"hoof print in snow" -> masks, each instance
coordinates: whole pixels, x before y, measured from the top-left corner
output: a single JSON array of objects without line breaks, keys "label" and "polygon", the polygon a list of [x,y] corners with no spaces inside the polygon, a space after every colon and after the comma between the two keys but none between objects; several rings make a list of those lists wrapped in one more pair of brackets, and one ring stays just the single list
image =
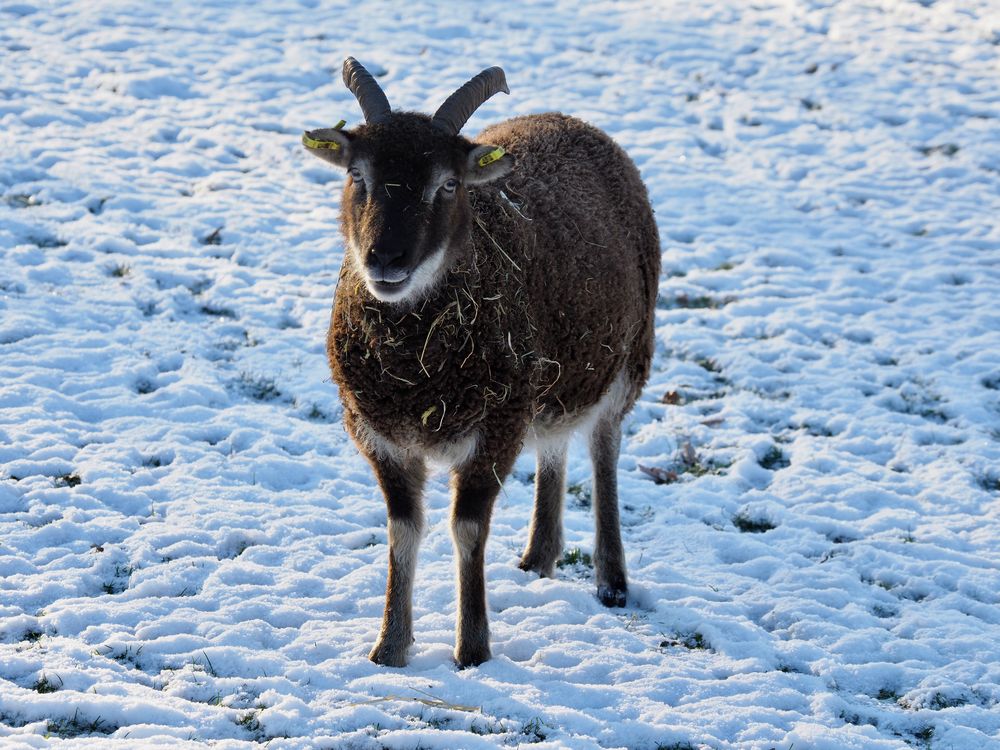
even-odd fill
[{"label": "hoof print in snow", "polygon": [[116,565],[113,578],[103,584],[101,589],[104,594],[113,595],[121,594],[128,589],[130,578],[135,569],[131,566]]},{"label": "hoof print in snow", "polygon": [[936,145],[919,147],[918,151],[925,156],[930,156],[939,154],[948,157],[952,157],[960,151],[960,146],[954,143],[944,143]]},{"label": "hoof print in snow", "polygon": [[[0,292],[3,292],[20,295],[26,293],[26,288],[24,284],[19,282],[8,280],[0,280]],[[1,343],[13,343],[13,341],[7,341],[6,338]]]},{"label": "hoof print in snow", "polygon": [[734,526],[742,533],[763,533],[778,527],[766,518],[752,516],[745,511],[742,511],[732,518]]},{"label": "hoof print in snow", "polygon": [[53,249],[67,246],[67,242],[56,237],[46,235],[44,236],[36,236],[28,238],[30,243],[41,249]]},{"label": "hoof print in snow", "polygon": [[74,488],[81,484],[82,480],[79,476],[75,474],[66,474],[55,478],[54,482],[56,487],[67,487]]},{"label": "hoof print in snow", "polygon": [[157,310],[157,303],[152,300],[136,300],[136,307],[145,318],[149,318],[156,314]]},{"label": "hoof print in snow", "polygon": [[236,724],[242,728],[252,736],[255,741],[264,740],[264,735],[261,724],[258,717],[259,710],[252,710],[240,714],[236,720]]},{"label": "hoof print in snow", "polygon": [[660,649],[678,648],[678,647],[690,650],[711,650],[710,645],[699,631],[687,633],[676,633],[670,636],[665,636],[659,645]]},{"label": "hoof print in snow", "polygon": [[310,421],[324,423],[333,423],[337,420],[335,417],[324,410],[315,403],[310,403],[302,415],[304,418]]},{"label": "hoof print in snow", "polygon": [[174,461],[174,456],[172,452],[168,451],[164,451],[160,453],[143,456],[141,461],[141,465],[146,468],[159,468],[164,466],[168,466]]},{"label": "hoof print in snow", "polygon": [[901,414],[917,416],[936,424],[943,424],[949,421],[950,415],[944,410],[942,397],[930,390],[928,383],[918,377],[913,380],[903,383],[896,392],[891,392],[879,398],[878,403],[891,411]]},{"label": "hoof print in snow", "polygon": [[43,631],[36,628],[27,628],[20,636],[19,640],[23,642],[36,643],[46,634]]},{"label": "hoof print in snow", "polygon": [[983,489],[989,492],[1000,492],[1000,474],[986,473],[977,477],[977,484]]},{"label": "hoof print in snow", "polygon": [[256,376],[245,372],[241,374],[238,384],[238,389],[245,395],[254,400],[264,402],[270,402],[278,400],[284,396],[278,388],[274,379],[263,376]]},{"label": "hoof print in snow", "polygon": [[815,437],[834,437],[837,433],[832,428],[827,425],[821,424],[814,422],[803,422],[801,428],[809,435]]},{"label": "hoof print in snow", "polygon": [[199,308],[199,311],[203,314],[211,316],[233,319],[237,319],[237,314],[229,308],[211,305],[204,305]]},{"label": "hoof print in snow", "polygon": [[13,208],[27,208],[42,205],[42,203],[35,195],[22,193],[18,193],[5,196],[4,200],[7,205]]},{"label": "hoof print in snow", "polygon": [[703,357],[699,357],[694,360],[697,365],[708,372],[715,373],[721,373],[721,367],[714,359]]},{"label": "hoof print in snow", "polygon": [[890,619],[895,617],[899,614],[898,610],[892,607],[876,604],[871,609],[871,613],[876,617],[882,619]]},{"label": "hoof print in snow", "polygon": [[135,383],[135,390],[137,394],[144,395],[151,393],[157,390],[158,386],[148,379],[142,378]]},{"label": "hoof print in snow", "polygon": [[658,306],[662,308],[671,309],[703,309],[714,310],[729,304],[736,299],[732,297],[726,297],[718,299],[705,295],[690,296],[684,293],[680,293],[671,300],[660,300]]},{"label": "hoof print in snow", "polygon": [[781,449],[776,446],[772,446],[759,460],[759,465],[763,468],[770,471],[776,471],[786,468],[790,466],[790,461],[785,455]]}]

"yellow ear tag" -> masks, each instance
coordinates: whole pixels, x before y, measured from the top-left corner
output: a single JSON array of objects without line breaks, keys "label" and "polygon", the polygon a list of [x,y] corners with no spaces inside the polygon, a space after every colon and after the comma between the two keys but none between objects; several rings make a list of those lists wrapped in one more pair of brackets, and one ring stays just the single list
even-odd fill
[{"label": "yellow ear tag", "polygon": [[[314,149],[341,150],[341,144],[334,141],[327,141],[314,139],[303,133],[302,140],[302,144],[308,148]],[[342,120],[333,128],[338,131],[346,124],[346,120]]]},{"label": "yellow ear tag", "polygon": [[507,153],[503,147],[497,147],[497,148],[489,152],[477,160],[477,164],[479,168],[483,168],[498,160]]}]

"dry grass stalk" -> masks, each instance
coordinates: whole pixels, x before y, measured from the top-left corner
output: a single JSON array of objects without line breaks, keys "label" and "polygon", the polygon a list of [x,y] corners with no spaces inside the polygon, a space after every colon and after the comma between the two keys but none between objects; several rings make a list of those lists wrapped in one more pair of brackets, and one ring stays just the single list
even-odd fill
[{"label": "dry grass stalk", "polygon": [[401,702],[416,702],[434,708],[439,708],[472,713],[481,713],[481,707],[450,703],[437,698],[430,694],[417,688],[410,688],[428,696],[427,698],[402,696],[390,694],[383,696],[376,696],[371,699],[362,701],[356,701],[345,704],[350,707],[369,705],[377,703],[396,701]]}]

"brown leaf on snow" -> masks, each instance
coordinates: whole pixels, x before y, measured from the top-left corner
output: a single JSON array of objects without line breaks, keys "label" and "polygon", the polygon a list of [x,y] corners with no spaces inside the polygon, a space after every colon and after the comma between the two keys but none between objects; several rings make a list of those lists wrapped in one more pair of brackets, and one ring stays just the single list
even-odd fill
[{"label": "brown leaf on snow", "polygon": [[661,398],[661,402],[668,405],[679,405],[683,402],[680,393],[674,389],[666,392]]},{"label": "brown leaf on snow", "polygon": [[658,467],[651,467],[640,464],[636,465],[640,471],[649,476],[658,484],[665,484],[678,481],[678,476],[676,472]]}]

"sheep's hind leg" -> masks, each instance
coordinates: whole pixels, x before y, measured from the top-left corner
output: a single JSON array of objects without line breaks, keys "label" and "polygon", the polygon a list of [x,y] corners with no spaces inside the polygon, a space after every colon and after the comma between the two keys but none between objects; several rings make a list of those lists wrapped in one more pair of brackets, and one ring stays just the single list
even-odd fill
[{"label": "sheep's hind leg", "polygon": [[596,532],[594,561],[598,598],[606,607],[623,607],[626,603],[627,584],[625,562],[620,529],[617,484],[617,467],[621,440],[620,417],[609,415],[604,417],[596,424],[590,437],[590,451],[593,464],[594,504]]},{"label": "sheep's hind leg", "polygon": [[562,516],[565,488],[566,460],[568,440],[563,440],[556,444],[540,446],[537,451],[537,467],[535,485],[535,501],[528,542],[519,564],[522,570],[537,572],[541,577],[553,577],[555,565],[562,552],[563,542]]},{"label": "sheep's hind leg", "polygon": [[386,666],[405,667],[407,650],[413,641],[412,616],[412,594],[418,551],[424,527],[421,494],[425,473],[423,461],[415,459],[403,460],[381,456],[371,458],[377,477],[386,499],[388,515],[388,533],[389,549],[385,607],[380,633],[369,657],[372,661]]}]

